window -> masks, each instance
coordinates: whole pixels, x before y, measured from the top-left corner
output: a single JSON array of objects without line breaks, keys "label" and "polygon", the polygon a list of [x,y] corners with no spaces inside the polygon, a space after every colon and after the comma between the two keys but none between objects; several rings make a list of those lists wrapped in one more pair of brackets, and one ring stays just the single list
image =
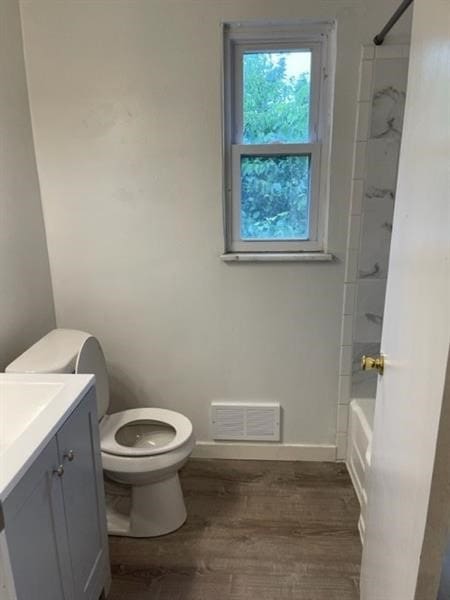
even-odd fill
[{"label": "window", "polygon": [[225,117],[225,227],[227,252],[324,252],[328,180],[330,75],[328,63],[330,24],[283,26],[225,25],[224,101]]}]

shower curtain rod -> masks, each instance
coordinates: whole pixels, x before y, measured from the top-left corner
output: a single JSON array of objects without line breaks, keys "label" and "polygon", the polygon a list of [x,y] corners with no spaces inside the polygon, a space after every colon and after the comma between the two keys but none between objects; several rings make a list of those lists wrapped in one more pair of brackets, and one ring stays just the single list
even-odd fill
[{"label": "shower curtain rod", "polygon": [[414,0],[404,0],[380,32],[373,39],[374,45],[382,45],[387,34],[392,28],[413,1]]}]

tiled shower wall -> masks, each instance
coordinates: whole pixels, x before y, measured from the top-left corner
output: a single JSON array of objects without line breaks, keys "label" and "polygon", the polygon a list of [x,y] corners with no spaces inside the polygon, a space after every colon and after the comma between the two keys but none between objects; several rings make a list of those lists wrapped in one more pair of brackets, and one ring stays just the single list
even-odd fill
[{"label": "tiled shower wall", "polygon": [[381,336],[395,195],[407,80],[408,58],[408,47],[387,46],[375,49],[375,59],[361,61],[365,77],[372,80],[370,101],[360,100],[360,112],[363,104],[367,105],[364,110],[368,113],[366,131],[359,134],[367,134],[365,175],[362,181],[363,193],[360,221],[360,229],[356,286],[356,302],[353,325],[352,380],[352,397],[374,397],[376,392],[376,373],[360,371],[360,361],[363,354],[379,354]]},{"label": "tiled shower wall", "polygon": [[359,92],[351,209],[347,246],[347,258],[342,327],[338,417],[337,455],[338,459],[345,457],[348,414],[348,403],[352,397],[374,397],[376,392],[376,374],[361,372],[360,361],[363,354],[377,354],[380,349],[384,304],[398,165],[406,90],[409,45],[388,45],[378,47],[366,46],[362,49]]}]

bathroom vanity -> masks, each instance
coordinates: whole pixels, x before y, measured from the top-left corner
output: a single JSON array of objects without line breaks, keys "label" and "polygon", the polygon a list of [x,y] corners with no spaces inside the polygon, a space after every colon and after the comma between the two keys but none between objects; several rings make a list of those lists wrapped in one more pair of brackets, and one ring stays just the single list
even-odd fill
[{"label": "bathroom vanity", "polygon": [[107,595],[110,584],[110,574],[106,527],[105,507],[94,380],[91,375],[18,375],[0,374],[0,600],[96,600]]}]

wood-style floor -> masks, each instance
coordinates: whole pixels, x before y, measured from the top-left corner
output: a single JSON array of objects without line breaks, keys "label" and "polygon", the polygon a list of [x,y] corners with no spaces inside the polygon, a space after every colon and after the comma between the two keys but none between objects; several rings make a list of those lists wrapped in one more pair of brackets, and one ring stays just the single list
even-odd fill
[{"label": "wood-style floor", "polygon": [[191,459],[180,475],[188,509],[188,520],[180,530],[167,536],[149,539],[110,538],[113,583],[109,600],[357,600],[361,549],[357,528],[359,507],[344,464],[291,462],[211,460]]}]

